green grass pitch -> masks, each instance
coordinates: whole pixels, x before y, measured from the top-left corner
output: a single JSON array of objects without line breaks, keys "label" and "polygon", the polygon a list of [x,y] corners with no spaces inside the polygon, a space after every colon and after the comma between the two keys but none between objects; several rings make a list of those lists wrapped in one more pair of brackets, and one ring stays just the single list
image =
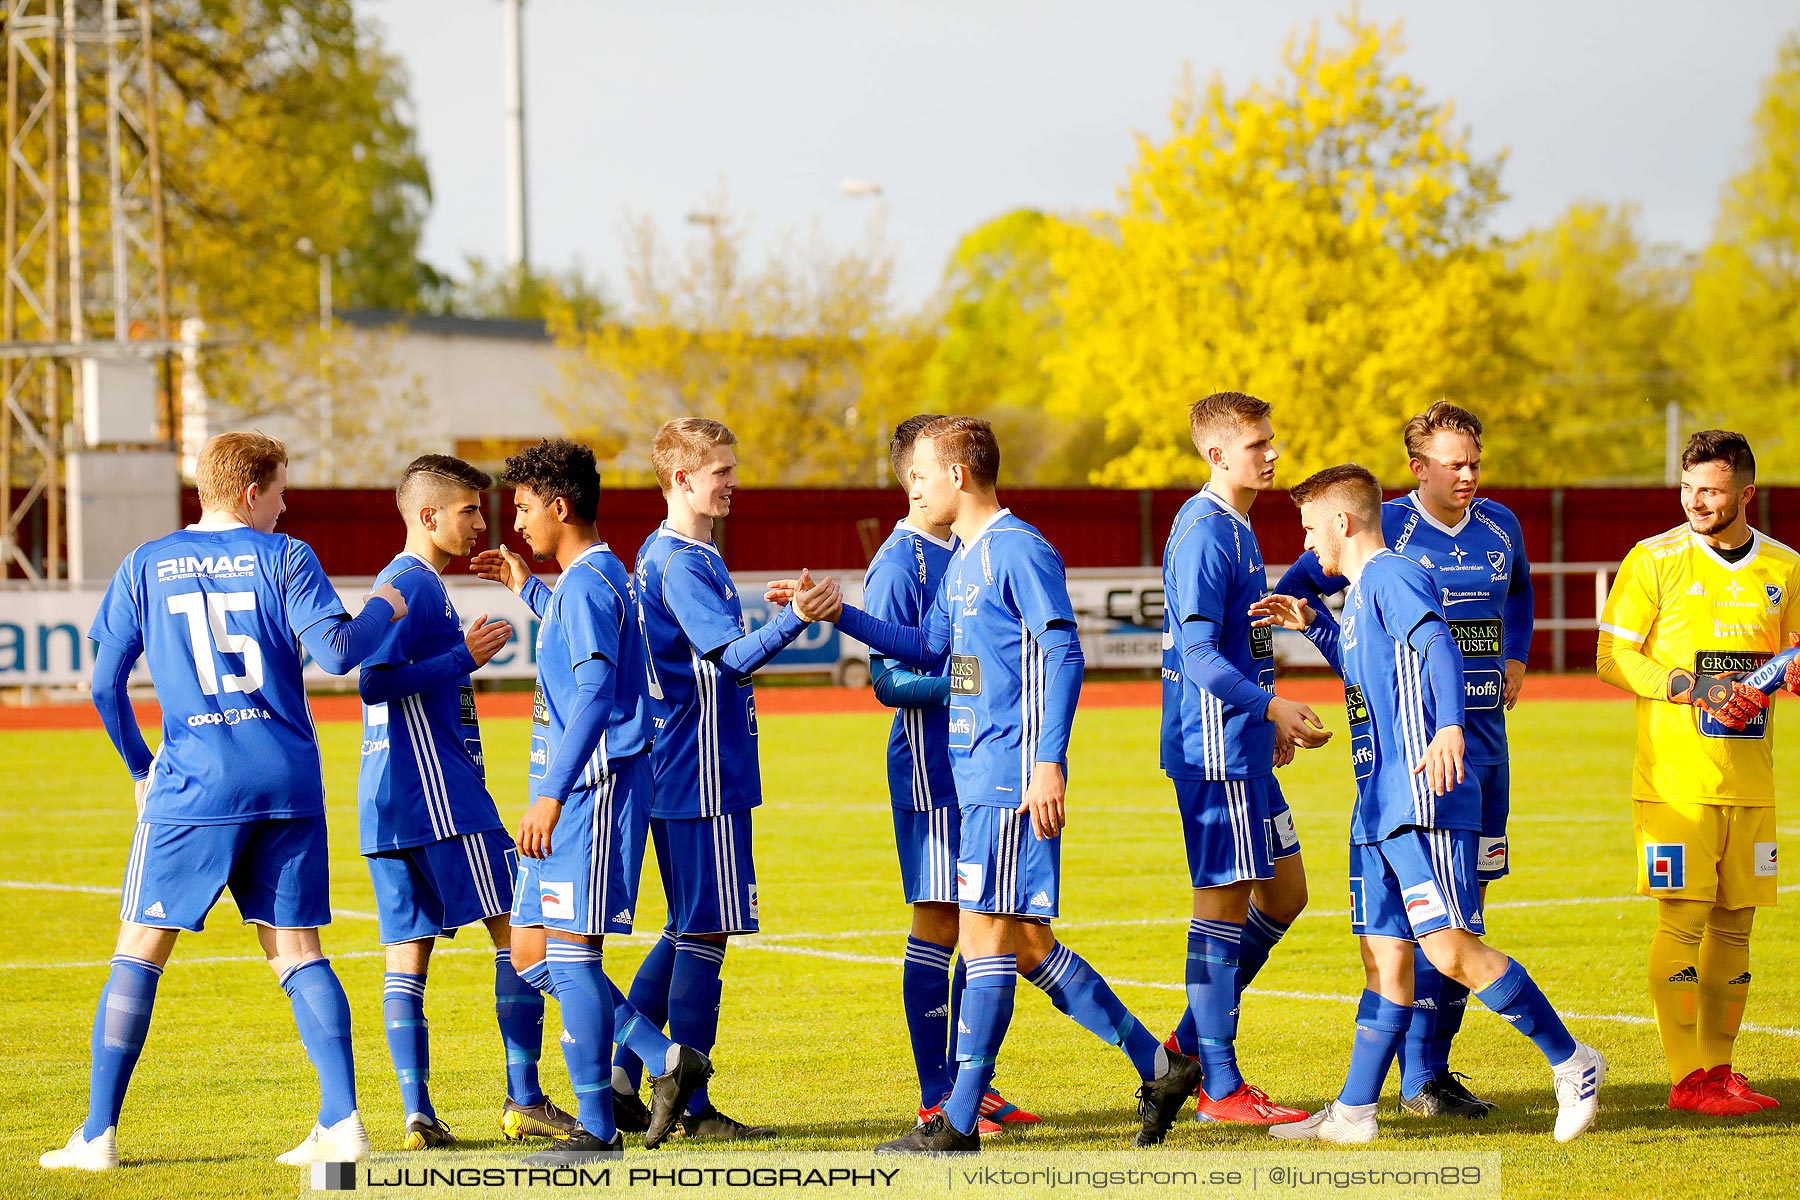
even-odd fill
[{"label": "green grass pitch", "polygon": [[[1628,783],[1633,720],[1627,703],[1528,702],[1513,716],[1513,875],[1492,891],[1490,941],[1524,961],[1581,1038],[1601,1048],[1611,1064],[1596,1131],[1565,1148],[1553,1143],[1549,1071],[1534,1049],[1474,1003],[1454,1061],[1501,1110],[1482,1123],[1424,1123],[1394,1115],[1397,1075],[1390,1078],[1378,1148],[1500,1151],[1508,1196],[1739,1196],[1800,1193],[1799,926],[1793,904],[1760,915],[1752,947],[1755,981],[1738,1063],[1789,1107],[1731,1122],[1672,1114],[1642,977],[1652,906],[1633,898]],[[41,1173],[35,1156],[62,1142],[84,1113],[90,1023],[116,929],[116,897],[131,831],[128,783],[101,732],[0,733],[0,898],[10,913],[0,935],[0,1196],[293,1196],[300,1179],[271,1160],[310,1128],[317,1097],[285,1000],[228,902],[215,910],[206,933],[185,936],[162,982],[149,1042],[125,1106],[119,1143],[128,1169],[103,1179]],[[860,1149],[905,1130],[916,1099],[898,997],[904,925],[882,766],[883,716],[765,716],[761,760],[768,800],[755,819],[763,935],[740,942],[729,955],[714,1098],[728,1113],[781,1126],[785,1149]],[[1156,768],[1157,715],[1151,710],[1084,710],[1076,724],[1060,930],[1160,1035],[1179,1014],[1188,886],[1170,788]],[[1337,741],[1284,771],[1312,882],[1312,902],[1244,1001],[1240,1053],[1247,1075],[1281,1101],[1315,1107],[1341,1083],[1361,974],[1346,915],[1345,835],[1351,788],[1339,711]],[[1132,1132],[1134,1076],[1120,1054],[1078,1029],[1023,983],[997,1082],[1012,1097],[1046,1117],[1038,1132],[1002,1140],[1040,1151],[1125,1148]],[[353,1006],[362,1113],[379,1150],[395,1147],[402,1116],[380,1025],[379,959],[368,876],[355,853],[356,726],[322,726],[339,918],[324,934]],[[503,1082],[485,939],[477,928],[435,961],[429,995],[435,1101],[465,1142],[492,1146]],[[490,720],[485,731],[492,784],[510,821],[523,809],[526,723]],[[1184,1117],[1170,1138],[1178,1149],[1269,1149],[1260,1130],[1199,1126]],[[625,983],[649,943],[642,936],[608,942],[608,972]],[[543,1076],[553,1097],[570,1101],[551,1005]],[[652,864],[646,875],[639,927],[653,931],[663,910]],[[1782,857],[1793,853],[1800,825],[1781,826]],[[1789,769],[1783,804],[1796,801]]]}]

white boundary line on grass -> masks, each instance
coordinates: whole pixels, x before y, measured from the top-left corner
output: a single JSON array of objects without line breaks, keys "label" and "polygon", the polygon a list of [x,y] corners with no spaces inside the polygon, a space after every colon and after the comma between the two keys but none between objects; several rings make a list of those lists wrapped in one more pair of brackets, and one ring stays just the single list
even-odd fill
[{"label": "white boundary line on grass", "polygon": [[[825,940],[900,936],[904,930],[872,930],[811,933],[760,934],[737,942],[741,950],[777,953],[865,965],[902,966],[905,959],[886,955],[857,954],[789,944],[790,940]],[[1488,905],[1489,909],[1570,906],[1616,903],[1639,899],[1636,895],[1505,902]],[[1270,998],[1348,1004],[1357,1003],[1361,997],[1343,994],[1252,988],[1246,994]],[[61,891],[100,895],[117,895],[117,889],[82,885],[50,884],[0,880],[0,888]],[[1567,1019],[1647,1026],[1656,1024],[1653,1018],[1635,1014],[1602,1013],[1596,1014],[1565,1013]],[[52,963],[0,963],[0,970],[41,969],[94,969],[110,966],[110,960]],[[1144,918],[1060,923],[1061,928],[1091,928],[1174,924],[1172,919]],[[260,955],[222,955],[177,960],[181,966],[265,962]],[[1114,979],[1107,981],[1115,986],[1163,991],[1185,991],[1184,983]],[[1800,1040],[1800,1028],[1745,1023],[1741,1027],[1744,1031]],[[335,952],[329,958],[350,960],[383,957],[384,950]],[[437,949],[434,954],[492,954],[490,947],[449,947]],[[349,919],[375,919],[374,914],[333,909],[333,916]],[[1346,911],[1319,911],[1308,909],[1306,914],[1320,917],[1348,915]],[[660,930],[653,934],[608,935],[615,938],[643,939],[660,935]],[[1800,892],[1800,884],[1778,888],[1779,893]]]}]

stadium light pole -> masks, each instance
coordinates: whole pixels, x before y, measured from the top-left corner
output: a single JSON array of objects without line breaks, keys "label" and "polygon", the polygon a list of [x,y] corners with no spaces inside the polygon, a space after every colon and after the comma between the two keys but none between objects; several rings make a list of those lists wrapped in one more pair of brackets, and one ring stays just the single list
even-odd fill
[{"label": "stadium light pole", "polygon": [[[321,464],[324,484],[330,485],[335,478],[334,427],[334,397],[329,374],[329,338],[333,325],[332,287],[332,256],[323,252],[317,252],[318,272],[318,322],[321,335],[319,362],[321,385]],[[309,237],[301,237],[295,244],[296,250],[305,256],[315,254],[315,246]]]},{"label": "stadium light pole", "polygon": [[506,139],[507,265],[512,271],[522,273],[529,262],[524,86],[524,44],[522,24],[523,0],[502,0],[505,125]]}]

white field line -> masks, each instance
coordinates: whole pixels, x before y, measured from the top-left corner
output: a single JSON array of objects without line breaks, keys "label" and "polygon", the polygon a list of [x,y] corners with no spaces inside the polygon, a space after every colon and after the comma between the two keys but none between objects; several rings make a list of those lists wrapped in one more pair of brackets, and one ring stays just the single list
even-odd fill
[{"label": "white field line", "polygon": [[[902,936],[903,930],[875,930],[810,933],[765,934],[736,941],[741,951],[762,951],[859,964],[903,967],[902,957],[848,953],[786,943],[794,939],[827,940]],[[1252,988],[1246,994],[1270,998],[1349,1004],[1359,1002],[1360,995]],[[1635,895],[1500,903],[1488,905],[1488,909],[1606,904],[1638,899]],[[1566,1019],[1646,1026],[1655,1024],[1652,1018],[1634,1014],[1601,1013],[1597,1014],[1564,1013]],[[116,889],[87,886],[0,881],[0,887],[117,895]],[[91,969],[110,966],[109,959],[83,962],[43,963],[0,963],[0,969]],[[1085,928],[1174,924],[1173,920],[1137,919],[1060,923],[1060,928]],[[176,960],[181,966],[232,963],[262,963],[266,959],[257,955],[225,955]],[[1175,992],[1185,991],[1184,983],[1116,979],[1108,980],[1113,986]],[[1800,1028],[1744,1023],[1743,1031],[1800,1039]],[[365,959],[383,956],[384,950],[338,952],[327,956],[335,959]],[[492,954],[488,947],[451,947],[435,949],[434,954]],[[609,936],[615,938],[646,939],[661,934],[657,932]],[[1307,916],[1348,916],[1348,911],[1322,912],[1308,909]],[[334,916],[373,919],[373,915],[333,910]],[[1800,892],[1800,884],[1779,888],[1780,893]]]}]

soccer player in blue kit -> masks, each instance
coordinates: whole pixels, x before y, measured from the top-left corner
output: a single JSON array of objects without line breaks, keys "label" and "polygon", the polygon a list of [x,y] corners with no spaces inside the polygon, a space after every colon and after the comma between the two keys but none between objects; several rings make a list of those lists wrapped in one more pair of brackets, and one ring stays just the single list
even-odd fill
[{"label": "soccer player in blue kit", "polygon": [[[371,1146],[357,1110],[348,1002],[320,944],[318,928],[330,921],[327,838],[319,748],[302,678],[303,648],[330,674],[344,674],[362,660],[408,608],[400,591],[379,585],[352,621],[310,547],[273,530],[285,507],[287,454],[281,441],[258,433],[232,432],[208,440],[195,471],[202,513],[200,522],[132,550],[117,570],[89,634],[98,643],[92,699],[134,782],[138,820],[122,888],[121,930],[93,1025],[89,1113],[64,1148],[41,1155],[41,1166],[95,1171],[118,1168],[116,1129],[129,1079],[144,1046],[160,977],[181,930],[198,931],[225,887],[256,934],[269,964],[290,999],[302,1042],[319,1078],[321,1099],[316,1125],[304,1140],[276,1160],[291,1165],[367,1158]],[[152,756],[138,728],[127,690],[131,669],[144,656],[164,715],[161,746]]]},{"label": "soccer player in blue kit", "polygon": [[1161,763],[1176,791],[1193,891],[1185,974],[1188,1004],[1170,1046],[1199,1059],[1206,1074],[1195,1112],[1199,1120],[1266,1125],[1305,1119],[1305,1111],[1275,1104],[1239,1072],[1235,1049],[1240,997],[1307,900],[1298,834],[1273,769],[1291,760],[1296,747],[1316,748],[1331,737],[1310,707],[1276,696],[1272,629],[1253,624],[1248,609],[1268,592],[1265,564],[1247,513],[1258,493],[1273,488],[1278,454],[1268,403],[1240,392],[1219,392],[1196,400],[1189,413],[1192,439],[1211,470],[1208,486],[1184,503],[1173,523],[1164,556],[1163,698]]},{"label": "soccer player in blue kit", "polygon": [[[578,1102],[579,1125],[556,1147],[525,1161],[552,1166],[572,1158],[617,1157],[622,1151],[623,1116],[653,1149],[667,1137],[688,1099],[712,1072],[705,1054],[672,1043],[627,1003],[603,971],[603,935],[631,933],[651,798],[650,723],[647,711],[647,665],[638,607],[630,575],[595,529],[601,483],[592,450],[565,439],[547,439],[507,459],[502,478],[515,489],[516,526],[535,558],[555,558],[562,570],[554,591],[533,575],[521,557],[505,549],[482,552],[471,564],[479,575],[508,584],[540,618],[529,777],[532,802],[519,827],[520,864],[512,917],[513,951],[523,980],[556,996],[562,1012],[564,1054]],[[651,1110],[633,1096],[617,1112],[609,1067],[615,1040],[656,1065]]]},{"label": "soccer player in blue kit", "polygon": [[1201,1079],[1199,1063],[1163,1048],[1090,965],[1056,939],[1048,924],[1060,912],[1060,836],[1064,823],[1067,745],[1082,678],[1083,661],[1061,558],[1039,533],[998,503],[999,446],[987,421],[952,416],[928,425],[915,443],[911,493],[931,522],[951,525],[961,541],[931,608],[917,627],[881,622],[850,606],[821,610],[803,593],[794,602],[880,652],[928,669],[950,655],[950,749],[961,821],[957,873],[961,942],[968,959],[952,1093],[938,1114],[878,1151],[906,1153],[961,1153],[979,1151],[978,1116],[1011,1015],[1018,973],[1044,990],[1058,1009],[1125,1053],[1140,1076],[1138,1145],[1158,1144]]},{"label": "soccer player in blue kit", "polygon": [[[762,802],[752,675],[799,635],[806,623],[793,606],[752,632],[747,630],[741,602],[713,539],[715,521],[728,515],[737,485],[735,435],[718,421],[681,417],[663,424],[652,443],[652,464],[667,503],[667,520],[641,545],[635,567],[637,598],[649,655],[649,712],[654,720],[652,837],[669,908],[668,926],[633,978],[629,1000],[652,1024],[667,1021],[670,1038],[710,1055],[716,1038],[722,993],[721,972],[729,938],[759,929],[759,899],[752,845],[752,810]],[[775,1129],[742,1123],[717,1110],[703,1085],[689,1100],[681,1122],[684,1138],[725,1140],[774,1137]],[[643,1056],[624,1046],[615,1057],[613,1088],[619,1094],[635,1095]]]},{"label": "soccer player in blue kit", "polygon": [[[966,983],[966,965],[957,957],[958,917],[955,881],[959,818],[948,747],[949,664],[918,673],[885,656],[871,655],[871,672],[876,699],[897,709],[888,745],[888,778],[904,897],[913,910],[902,975],[903,1006],[920,1087],[919,1120],[934,1116],[951,1089],[951,1035]],[[862,608],[875,618],[905,625],[918,623],[934,602],[944,570],[958,544],[949,525],[930,521],[915,502],[871,560],[864,581]],[[922,413],[900,422],[890,440],[890,466],[902,487],[907,488],[914,444],[920,431],[940,416]],[[1034,1125],[1040,1121],[990,1088],[981,1105],[981,1134],[999,1133],[1005,1125]]]},{"label": "soccer player in blue kit", "polygon": [[1598,1052],[1577,1042],[1523,965],[1483,943],[1476,856],[1482,814],[1480,790],[1464,769],[1464,668],[1429,569],[1388,548],[1383,536],[1380,484],[1362,466],[1347,464],[1320,472],[1292,489],[1310,549],[1325,574],[1350,580],[1341,624],[1302,600],[1278,594],[1265,597],[1250,610],[1262,621],[1304,631],[1344,680],[1357,793],[1350,830],[1351,922],[1360,942],[1366,978],[1347,1078],[1338,1097],[1305,1121],[1272,1126],[1273,1136],[1360,1144],[1377,1136],[1376,1101],[1412,1015],[1414,954],[1421,950],[1437,971],[1461,984],[1538,1047],[1552,1067],[1556,1141],[1568,1142],[1592,1126],[1607,1065]]},{"label": "soccer player in blue kit", "polygon": [[408,464],[395,495],[406,529],[406,548],[376,578],[404,594],[412,617],[392,628],[363,664],[359,684],[365,719],[359,786],[361,849],[371,873],[385,960],[383,1017],[404,1111],[403,1150],[451,1145],[456,1139],[437,1115],[429,1094],[430,1058],[424,996],[434,939],[480,921],[495,946],[495,1010],[504,1049],[507,1084],[500,1125],[507,1138],[540,1135],[566,1139],[578,1123],[546,1097],[538,1082],[543,1016],[543,996],[514,973],[509,936],[516,854],[486,783],[471,674],[506,646],[512,627],[478,617],[465,635],[441,576],[453,559],[469,555],[486,526],[480,501],[492,478],[460,459],[431,453]]},{"label": "soccer player in blue kit", "polygon": [[[1498,502],[1476,496],[1481,464],[1481,421],[1466,410],[1442,400],[1407,422],[1404,439],[1417,490],[1382,505],[1382,529],[1388,546],[1429,571],[1463,661],[1467,728],[1466,761],[1481,794],[1481,825],[1477,856],[1483,906],[1489,883],[1509,873],[1508,821],[1510,797],[1506,715],[1522,691],[1533,628],[1533,593],[1521,527],[1515,516]],[[1417,1116],[1484,1117],[1494,1105],[1473,1095],[1449,1066],[1450,1049],[1467,1009],[1468,990],[1440,974],[1421,952],[1415,958],[1415,1006],[1400,1054],[1402,1111]],[[1314,554],[1304,554],[1281,579],[1275,590],[1314,603],[1345,589],[1345,580],[1324,575]]]}]

